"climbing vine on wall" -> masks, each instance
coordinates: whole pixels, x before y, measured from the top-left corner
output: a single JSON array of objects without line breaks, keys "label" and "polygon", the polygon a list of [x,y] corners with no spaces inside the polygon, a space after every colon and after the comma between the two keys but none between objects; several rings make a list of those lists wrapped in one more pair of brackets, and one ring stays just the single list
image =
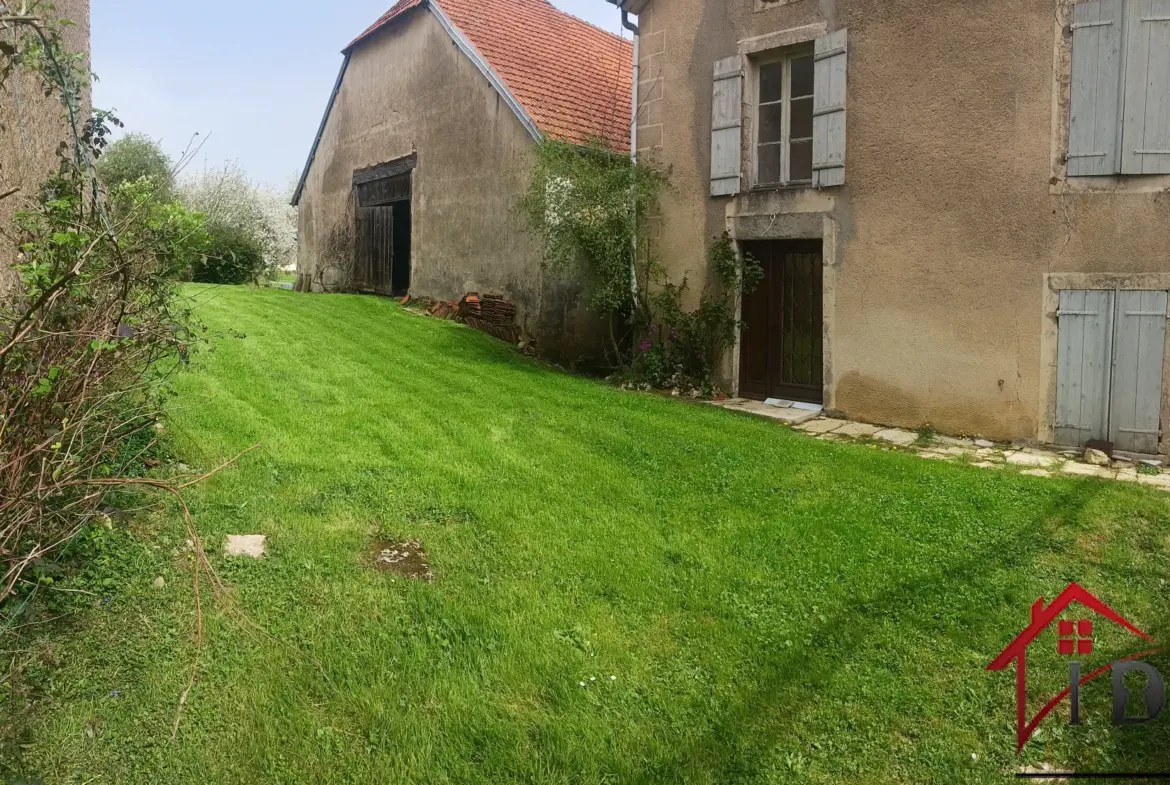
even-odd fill
[{"label": "climbing vine on wall", "polygon": [[597,140],[584,147],[548,139],[537,144],[537,160],[518,209],[542,244],[545,264],[563,275],[584,285],[588,307],[607,316],[610,326],[610,358],[619,380],[632,385],[714,392],[715,367],[725,349],[733,345],[739,325],[739,299],[757,285],[762,276],[757,262],[739,257],[729,236],[715,238],[709,250],[710,269],[694,310],[687,310],[689,281],[673,281],[658,261],[647,228],[662,194],[670,188],[668,174],[649,162],[634,162]]}]

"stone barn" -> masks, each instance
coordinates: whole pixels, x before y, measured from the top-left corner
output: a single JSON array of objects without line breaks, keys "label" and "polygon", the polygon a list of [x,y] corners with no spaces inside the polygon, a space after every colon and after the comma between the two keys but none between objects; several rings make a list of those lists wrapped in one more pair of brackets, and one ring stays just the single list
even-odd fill
[{"label": "stone barn", "polygon": [[359,292],[456,300],[468,292],[502,295],[516,304],[518,322],[545,354],[570,362],[599,357],[601,317],[586,310],[580,285],[541,268],[541,248],[514,209],[535,159],[535,143],[544,137],[582,144],[600,136],[621,152],[629,152],[632,44],[560,11],[544,0],[401,0],[343,50],[344,61],[293,201],[299,211],[298,290]]}]

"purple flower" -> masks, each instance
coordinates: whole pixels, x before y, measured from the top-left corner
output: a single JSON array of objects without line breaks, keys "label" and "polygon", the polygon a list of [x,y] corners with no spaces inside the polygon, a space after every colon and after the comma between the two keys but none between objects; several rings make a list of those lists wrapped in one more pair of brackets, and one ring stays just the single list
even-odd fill
[{"label": "purple flower", "polygon": [[640,351],[643,353],[648,352],[651,346],[651,342],[648,337],[641,342],[640,347]]}]

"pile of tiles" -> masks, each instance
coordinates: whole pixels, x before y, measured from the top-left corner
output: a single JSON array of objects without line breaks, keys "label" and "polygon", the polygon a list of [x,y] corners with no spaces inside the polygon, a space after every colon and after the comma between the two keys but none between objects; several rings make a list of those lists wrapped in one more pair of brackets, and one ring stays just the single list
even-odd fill
[{"label": "pile of tiles", "polygon": [[427,310],[428,315],[438,318],[461,322],[475,329],[514,344],[519,342],[521,335],[521,329],[515,322],[516,309],[514,304],[498,295],[481,295],[473,292],[465,295],[458,303],[438,301],[434,302]]}]

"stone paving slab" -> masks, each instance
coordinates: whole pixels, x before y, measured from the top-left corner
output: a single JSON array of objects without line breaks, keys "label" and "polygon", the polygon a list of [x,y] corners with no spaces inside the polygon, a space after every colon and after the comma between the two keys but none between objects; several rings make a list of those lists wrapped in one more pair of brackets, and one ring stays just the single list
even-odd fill
[{"label": "stone paving slab", "polygon": [[847,424],[848,421],[829,418],[818,418],[796,426],[798,429],[811,434],[825,434],[833,431]]},{"label": "stone paving slab", "polygon": [[1098,477],[1108,479],[1114,479],[1117,473],[1116,470],[1081,463],[1069,462],[1063,466],[1063,471],[1067,474],[1078,476],[1087,476]]},{"label": "stone paving slab", "polygon": [[951,437],[941,435],[936,435],[934,438],[936,442],[951,447],[974,449],[974,440]]},{"label": "stone paving slab", "polygon": [[870,437],[882,429],[877,426],[859,422],[848,422],[843,426],[835,430],[834,434],[856,438]]},{"label": "stone paving slab", "polygon": [[710,403],[732,411],[738,411],[785,423],[819,440],[844,443],[870,439],[910,450],[924,459],[950,461],[969,458],[971,466],[988,469],[1019,468],[1022,475],[1041,478],[1057,476],[1090,477],[1138,483],[1170,492],[1170,473],[1155,475],[1140,475],[1133,463],[1118,462],[1111,468],[1080,463],[1081,452],[1068,450],[1047,450],[1021,446],[1011,447],[982,439],[935,436],[929,444],[918,445],[919,435],[912,431],[826,417],[821,412],[739,398]]},{"label": "stone paving slab", "polygon": [[1164,490],[1170,490],[1170,475],[1165,474],[1155,475],[1139,475],[1137,477],[1137,482],[1144,485],[1148,485],[1160,488]]},{"label": "stone paving slab", "polygon": [[909,446],[918,440],[918,434],[909,431],[893,428],[878,431],[872,436],[876,439],[895,444],[899,446]]},{"label": "stone paving slab", "polygon": [[1006,462],[1014,465],[1044,468],[1052,467],[1060,462],[1059,458],[1050,454],[1044,454],[1028,451],[1020,451],[1011,453],[1006,456]]},{"label": "stone paving slab", "polygon": [[793,425],[797,425],[815,419],[820,416],[820,412],[781,406],[768,405],[760,401],[736,398],[723,401],[712,402],[717,406],[733,411],[737,411]]}]

